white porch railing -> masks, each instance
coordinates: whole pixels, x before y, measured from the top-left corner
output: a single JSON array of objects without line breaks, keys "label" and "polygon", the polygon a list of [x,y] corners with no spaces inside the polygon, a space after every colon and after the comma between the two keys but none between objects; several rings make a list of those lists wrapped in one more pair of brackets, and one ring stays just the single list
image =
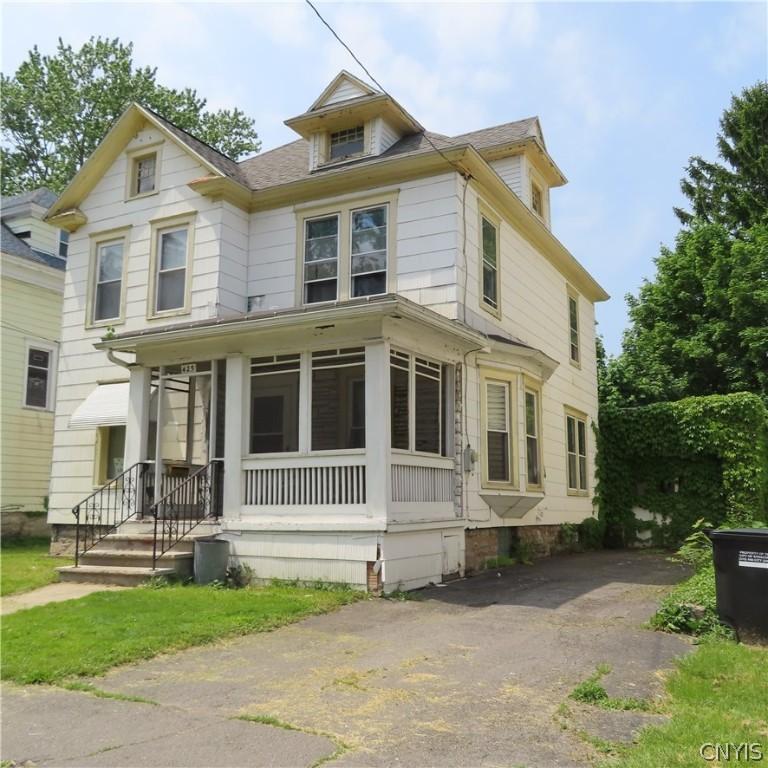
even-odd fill
[{"label": "white porch railing", "polygon": [[365,456],[360,454],[353,455],[305,456],[276,459],[243,459],[243,467],[245,479],[244,502],[246,506],[272,507],[276,506],[361,505],[366,503],[366,479]]},{"label": "white porch railing", "polygon": [[454,497],[454,471],[453,460],[440,457],[432,457],[417,455],[393,454],[391,468],[392,502],[423,503],[452,502]]}]

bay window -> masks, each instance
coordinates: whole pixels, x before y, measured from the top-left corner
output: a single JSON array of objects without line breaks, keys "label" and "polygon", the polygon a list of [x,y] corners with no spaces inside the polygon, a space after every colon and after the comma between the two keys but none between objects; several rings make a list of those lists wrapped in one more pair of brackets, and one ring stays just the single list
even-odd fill
[{"label": "bay window", "polygon": [[540,436],[539,391],[526,387],[525,394],[526,456],[527,486],[541,486]]},{"label": "bay window", "polygon": [[511,411],[511,385],[509,381],[492,380],[488,378],[485,382],[486,457],[486,478],[489,483],[498,483],[509,484],[513,482],[512,466]]}]

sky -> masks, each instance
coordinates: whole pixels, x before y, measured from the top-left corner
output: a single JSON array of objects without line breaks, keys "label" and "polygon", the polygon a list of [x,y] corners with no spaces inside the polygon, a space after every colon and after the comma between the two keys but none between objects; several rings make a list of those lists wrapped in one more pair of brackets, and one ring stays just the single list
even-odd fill
[{"label": "sky", "polygon": [[[388,92],[429,129],[449,136],[538,114],[548,150],[570,183],[551,193],[552,231],[613,297],[597,307],[598,328],[610,353],[618,353],[627,319],[625,293],[636,293],[644,278],[651,278],[661,245],[672,245],[679,226],[672,209],[685,203],[678,185],[690,155],[715,159],[718,122],[732,95],[768,76],[768,3],[721,2],[331,3],[317,2],[318,8]],[[265,150],[297,138],[282,122],[306,110],[340,68],[365,76],[304,2],[260,3],[29,3],[2,3],[2,73],[11,75],[35,44],[44,53],[53,53],[58,37],[76,47],[95,34],[133,42],[135,64],[157,66],[158,82],[171,87],[192,87],[208,99],[209,108],[240,108],[254,119]]]}]

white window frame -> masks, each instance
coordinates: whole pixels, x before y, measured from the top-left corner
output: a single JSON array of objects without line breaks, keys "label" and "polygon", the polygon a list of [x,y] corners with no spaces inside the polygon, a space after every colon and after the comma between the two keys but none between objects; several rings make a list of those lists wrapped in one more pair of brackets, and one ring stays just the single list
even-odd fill
[{"label": "white window frame", "polygon": [[[588,496],[589,490],[588,416],[584,413],[566,406],[565,411],[565,450],[566,470],[565,474],[567,494],[574,496]],[[576,457],[576,486],[571,486],[569,463],[571,454]],[[571,451],[568,442],[568,424],[570,419],[574,424],[575,452]],[[579,438],[579,423],[583,424],[584,430],[583,454]],[[581,461],[582,457],[584,462],[584,486],[581,482]]]},{"label": "white window frame", "polygon": [[[365,123],[353,126],[349,128],[340,128],[333,131],[329,131],[328,136],[328,162],[333,163],[340,162],[366,154],[367,138],[367,132]],[[332,157],[333,145],[333,136],[340,133],[356,133],[362,131],[362,149],[358,151],[336,157]]]},{"label": "white window frame", "polygon": [[[389,380],[388,385],[391,389],[391,376],[392,362],[390,358],[394,357],[403,363],[407,363],[407,370],[404,365],[399,367],[408,373],[408,449],[392,447],[391,435],[389,447],[393,454],[412,455],[436,458],[450,458],[452,454],[450,449],[451,443],[444,434],[443,411],[448,405],[445,401],[445,363],[439,360],[392,346],[388,360],[388,372]],[[421,451],[416,449],[416,378],[418,374],[416,370],[417,360],[437,368],[437,377],[439,396],[438,405],[439,423],[437,452]],[[390,430],[391,432],[392,404],[390,400]],[[442,454],[444,443],[446,447],[446,455]]]},{"label": "white window frame", "polygon": [[[544,485],[544,477],[542,436],[542,391],[539,385],[526,378],[523,393],[523,416],[524,420],[523,427],[525,434],[525,449],[526,489],[542,490]],[[528,443],[529,436],[536,440],[536,446],[539,478],[537,483],[530,483],[528,477],[529,464]],[[527,397],[531,393],[535,399],[535,424],[536,434],[531,436],[528,432],[527,413]]]},{"label": "white window frame", "polygon": [[[349,213],[349,299],[359,299],[371,296],[379,296],[387,293],[389,286],[390,262],[390,244],[389,240],[390,232],[389,222],[390,216],[390,206],[388,202],[384,203],[352,208]],[[353,285],[355,278],[371,274],[380,274],[382,270],[356,274],[352,273],[352,261],[353,257],[352,248],[353,231],[352,222],[355,213],[363,212],[377,209],[383,208],[385,212],[385,223],[384,227],[386,240],[385,255],[384,282],[384,291],[380,293],[357,296],[353,296]]]},{"label": "white window frame", "polygon": [[[479,206],[478,229],[478,261],[479,283],[479,302],[481,307],[496,318],[500,318],[502,313],[501,282],[501,218],[481,202]],[[495,305],[486,299],[484,287],[484,274],[486,262],[483,239],[483,224],[484,220],[494,228],[496,235],[496,260],[495,269],[496,301]]]},{"label": "white window frame", "polygon": [[[116,326],[122,324],[125,319],[125,305],[127,266],[130,252],[131,232],[132,228],[129,226],[116,229],[93,233],[90,238],[90,254],[86,324],[86,328],[94,328]],[[96,306],[96,293],[98,284],[99,250],[101,246],[119,241],[123,242],[123,253],[119,310],[118,317],[94,320]]]},{"label": "white window frame", "polygon": [[[293,208],[296,214],[295,301],[297,306],[321,306],[352,299],[351,292],[351,230],[352,212],[387,206],[387,218],[386,293],[393,293],[395,289],[395,270],[392,265],[397,263],[396,245],[397,227],[397,208],[398,190],[390,190],[374,196],[363,197],[351,195],[342,196],[322,206],[299,204]],[[337,283],[336,300],[306,303],[304,275],[305,265],[306,221],[326,218],[338,214],[339,220]]]},{"label": "white window frame", "polygon": [[[192,273],[196,212],[179,216],[158,219],[151,221],[150,259],[150,282],[147,300],[147,318],[151,319],[190,314]],[[162,234],[187,229],[185,270],[184,301],[182,307],[157,310],[160,267],[161,261],[160,242]],[[176,271],[183,268],[179,267],[165,272]]]},{"label": "white window frame", "polygon": [[[567,290],[567,317],[568,339],[568,352],[569,362],[577,368],[581,368],[581,345],[579,312],[580,312],[579,294],[569,286]],[[575,309],[575,328],[571,322],[571,307],[572,301]],[[574,346],[576,351],[576,357],[573,356]],[[575,333],[575,345],[572,337]]]},{"label": "white window frame", "polygon": [[[25,340],[24,355],[24,372],[23,387],[21,395],[22,407],[26,409],[41,411],[53,411],[55,404],[57,361],[58,346],[49,342],[31,338]],[[48,374],[45,406],[32,405],[27,403],[27,393],[29,374],[29,354],[31,350],[45,351],[49,354]]]},{"label": "white window frame", "polygon": [[[341,284],[340,280],[341,262],[341,231],[342,224],[340,212],[308,217],[303,220],[302,257],[302,304],[312,306],[332,303],[339,300]],[[306,268],[308,264],[314,264],[319,262],[307,262],[306,258],[307,252],[307,228],[311,222],[334,218],[335,216],[337,222],[336,243],[336,274],[335,278],[336,286],[336,293],[335,298],[311,302],[307,301],[307,295],[306,291],[307,285],[323,282],[330,282],[331,278],[325,278],[306,281]],[[332,259],[325,259],[324,262],[328,262]]]},{"label": "white window frame", "polygon": [[[494,370],[482,372],[480,379],[481,389],[482,481],[482,487],[494,489],[515,490],[519,489],[519,447],[517,437],[517,421],[515,417],[517,405],[518,375]],[[489,384],[494,385],[502,385],[506,386],[507,409],[509,481],[493,480],[489,479],[488,452],[488,445],[487,438],[488,432],[487,393]]]},{"label": "white window frame", "polygon": [[[140,199],[159,194],[161,183],[162,155],[163,142],[159,141],[127,151],[126,156],[127,162],[125,188],[125,201]],[[139,193],[137,189],[139,162],[153,155],[155,160],[154,181],[154,186],[152,190]]]}]

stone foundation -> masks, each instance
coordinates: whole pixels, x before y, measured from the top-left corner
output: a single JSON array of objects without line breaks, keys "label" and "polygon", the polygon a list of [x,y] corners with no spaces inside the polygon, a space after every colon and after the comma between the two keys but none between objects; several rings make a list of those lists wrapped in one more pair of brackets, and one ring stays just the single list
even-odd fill
[{"label": "stone foundation", "polygon": [[[76,532],[76,525],[55,524],[50,526],[51,534],[50,554],[54,556],[66,556],[73,557],[75,552]],[[110,527],[102,526],[101,532],[106,533]]]},{"label": "stone foundation", "polygon": [[467,575],[484,570],[487,558],[497,557],[499,553],[499,528],[479,528],[477,529],[466,529],[465,534],[465,574]]},{"label": "stone foundation", "polygon": [[25,538],[48,538],[51,534],[51,527],[47,523],[45,514],[30,514],[20,510],[2,511],[1,521],[2,537],[6,539]]},{"label": "stone foundation", "polygon": [[573,549],[572,545],[568,545],[563,541],[561,525],[535,525],[533,526],[524,526],[514,529],[517,533],[517,540],[530,549],[534,557],[544,557]]}]

